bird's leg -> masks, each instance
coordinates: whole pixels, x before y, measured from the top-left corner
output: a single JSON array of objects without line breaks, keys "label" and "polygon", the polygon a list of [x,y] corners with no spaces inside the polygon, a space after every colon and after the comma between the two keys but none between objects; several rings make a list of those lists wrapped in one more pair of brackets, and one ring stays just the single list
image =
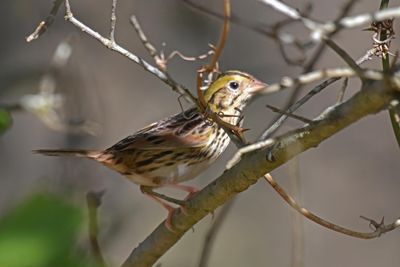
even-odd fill
[{"label": "bird's leg", "polygon": [[176,189],[184,191],[188,193],[188,195],[184,198],[184,202],[182,204],[179,204],[181,210],[183,214],[188,215],[187,208],[186,210],[185,203],[186,205],[185,201],[189,200],[191,198],[198,193],[199,190],[197,188],[190,186],[179,184],[169,184],[164,186]]},{"label": "bird's leg", "polygon": [[142,192],[142,193],[156,197],[159,199],[162,199],[168,202],[176,204],[180,206],[185,204],[185,201],[173,198],[170,197],[160,193],[156,192],[153,191],[153,187],[147,186],[143,186],[143,184],[140,188]]},{"label": "bird's leg", "polygon": [[[196,188],[191,186],[179,184],[167,184],[165,186],[187,192],[189,194],[184,198],[184,202],[185,201],[191,198],[198,193],[199,190]],[[181,206],[183,205],[179,204],[177,204]]]},{"label": "bird's leg", "polygon": [[152,189],[152,187],[142,185],[141,187],[140,185],[141,192],[145,195],[156,201],[156,202],[160,204],[168,211],[168,215],[165,221],[165,224],[166,228],[172,232],[174,232],[172,224],[172,217],[175,210],[176,209],[172,206],[161,200],[160,195],[169,199],[169,197],[163,195],[155,192]]}]

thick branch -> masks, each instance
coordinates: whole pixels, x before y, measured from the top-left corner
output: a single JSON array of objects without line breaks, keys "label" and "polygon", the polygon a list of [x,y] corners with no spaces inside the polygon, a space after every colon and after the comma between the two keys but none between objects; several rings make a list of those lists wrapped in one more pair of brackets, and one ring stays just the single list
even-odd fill
[{"label": "thick branch", "polygon": [[[186,215],[177,211],[172,218],[172,222],[175,231],[171,232],[165,226],[163,222],[133,251],[123,265],[125,267],[151,266],[189,230],[199,221],[209,213],[239,193],[245,190],[266,173],[270,172],[302,152],[318,145],[326,139],[365,116],[376,113],[386,108],[394,97],[394,91],[386,87],[383,81],[367,82],[363,89],[348,100],[336,106],[332,107],[322,114],[311,123],[302,128],[290,132],[278,137],[276,143],[272,146],[245,154],[239,162],[230,169],[226,171],[218,178],[207,186],[194,197],[188,201],[185,211]],[[274,161],[267,161],[271,154]]]}]

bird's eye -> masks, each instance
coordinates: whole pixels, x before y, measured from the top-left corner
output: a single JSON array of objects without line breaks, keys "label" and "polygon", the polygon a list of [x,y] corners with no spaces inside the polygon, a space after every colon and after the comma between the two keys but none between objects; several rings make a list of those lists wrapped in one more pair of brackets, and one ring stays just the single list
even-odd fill
[{"label": "bird's eye", "polygon": [[239,87],[239,83],[235,81],[231,81],[230,83],[229,81],[228,87],[229,85],[229,89],[233,90],[237,90]]}]

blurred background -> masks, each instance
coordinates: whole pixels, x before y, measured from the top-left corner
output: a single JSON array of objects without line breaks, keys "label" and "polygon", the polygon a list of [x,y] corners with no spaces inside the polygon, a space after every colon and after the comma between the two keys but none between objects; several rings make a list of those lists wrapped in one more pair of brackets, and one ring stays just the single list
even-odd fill
[{"label": "blurred background", "polygon": [[[38,40],[28,43],[24,40],[48,14],[52,6],[51,0],[8,0],[0,2],[0,103],[11,111],[12,125],[2,128],[0,139],[0,213],[0,248],[11,250],[4,238],[4,231],[9,230],[15,217],[23,220],[31,207],[32,218],[46,216],[54,217],[51,204],[48,212],[30,202],[67,205],[64,216],[77,218],[64,227],[74,230],[81,251],[86,255],[89,250],[86,225],[85,194],[91,190],[106,190],[99,213],[100,245],[110,266],[119,266],[133,249],[167,216],[165,210],[142,195],[138,187],[117,174],[94,162],[77,158],[51,158],[33,154],[31,150],[42,148],[105,148],[152,122],[180,111],[176,94],[162,82],[122,56],[112,52],[64,20],[62,7],[51,28]],[[387,112],[382,112],[360,121],[275,171],[272,175],[290,192],[297,192],[296,197],[303,205],[324,218],[353,229],[371,231],[360,215],[391,222],[399,216],[399,149],[394,137]],[[302,229],[302,239],[293,235],[294,211],[262,180],[238,196],[216,238],[208,266],[399,266],[400,231],[394,231],[374,240],[361,240],[341,235],[304,220],[296,229]],[[118,4],[116,38],[117,42],[134,53],[152,62],[129,22],[130,15],[135,14],[151,42],[167,54],[175,50],[192,57],[208,51],[208,44],[217,42],[222,24],[220,20],[195,10],[179,0],[122,1]],[[285,63],[274,40],[232,23],[227,44],[220,61],[221,70],[239,69],[250,73],[268,83],[278,82],[283,76],[297,76],[302,69]],[[208,215],[160,259],[162,266],[197,266],[206,232],[214,221]],[[276,115],[266,108],[266,104],[284,107],[290,90],[258,99],[246,111],[245,127],[251,129],[245,135],[253,141],[271,122]],[[70,1],[74,15],[93,29],[108,36],[111,0],[83,1]],[[285,17],[255,1],[232,0],[232,12],[257,26],[272,25]],[[358,29],[341,31],[334,39],[356,60],[372,47],[371,33]],[[296,112],[304,117],[313,118],[336,101],[341,83],[336,83]],[[187,62],[175,57],[167,64],[171,75],[182,84],[194,89],[196,71],[204,62]],[[323,21],[336,19],[345,1],[312,1],[311,17]],[[220,175],[236,148],[231,145],[218,162],[189,184],[201,188]],[[346,65],[328,48],[315,68],[324,68]],[[358,2],[351,14],[378,10],[380,1],[364,0]],[[194,1],[212,10],[222,13],[222,1]],[[308,34],[300,25],[295,24],[285,29],[304,40]],[[299,122],[289,119],[281,129],[281,133],[300,126]],[[346,98],[359,89],[359,82],[351,79]],[[284,1],[290,5],[303,10],[307,1]],[[380,59],[375,58],[364,65],[381,69]],[[1,117],[5,126],[11,119],[3,108]],[[398,40],[393,40],[393,52],[399,47]],[[296,171],[299,186],[293,185]],[[20,250],[18,242],[13,249]],[[300,260],[293,260],[294,253]]]}]

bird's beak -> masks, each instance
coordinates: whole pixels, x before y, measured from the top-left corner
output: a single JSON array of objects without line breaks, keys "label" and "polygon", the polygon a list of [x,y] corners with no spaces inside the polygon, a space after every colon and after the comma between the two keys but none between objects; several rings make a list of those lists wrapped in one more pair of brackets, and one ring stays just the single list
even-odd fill
[{"label": "bird's beak", "polygon": [[256,79],[254,79],[248,87],[246,91],[252,94],[255,94],[259,92],[263,89],[267,87],[269,85]]}]

